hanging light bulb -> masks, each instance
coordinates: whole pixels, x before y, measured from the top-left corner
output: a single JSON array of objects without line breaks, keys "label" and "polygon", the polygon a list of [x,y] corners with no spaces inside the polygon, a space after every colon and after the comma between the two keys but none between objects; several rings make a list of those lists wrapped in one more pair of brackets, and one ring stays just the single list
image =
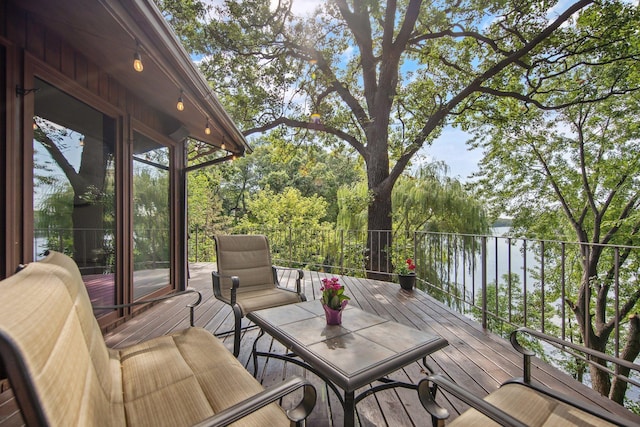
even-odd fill
[{"label": "hanging light bulb", "polygon": [[181,91],[177,102],[176,107],[178,111],[183,111],[185,107],[184,108],[184,103],[182,95],[183,92]]},{"label": "hanging light bulb", "polygon": [[224,141],[224,137],[223,135],[222,145],[221,143],[221,148],[222,150],[226,150],[226,145]]},{"label": "hanging light bulb", "polygon": [[35,120],[33,122],[33,130],[37,130],[38,128],[38,126]]},{"label": "hanging light bulb", "polygon": [[142,72],[144,68],[143,65],[140,52],[139,51],[139,45],[137,45],[136,50],[134,54],[133,66],[134,70],[138,72]]},{"label": "hanging light bulb", "polygon": [[85,144],[84,135],[81,135],[79,140],[79,144],[80,146],[84,146]]},{"label": "hanging light bulb", "polygon": [[209,125],[209,121],[208,118],[206,122],[205,133],[206,135],[210,135],[211,134],[211,130]]}]

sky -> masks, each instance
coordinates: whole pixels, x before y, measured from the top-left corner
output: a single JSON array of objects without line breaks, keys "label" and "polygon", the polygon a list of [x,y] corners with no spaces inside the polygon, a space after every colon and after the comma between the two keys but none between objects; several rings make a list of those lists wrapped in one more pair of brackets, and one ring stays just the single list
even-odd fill
[{"label": "sky", "polygon": [[417,154],[417,162],[423,159],[429,162],[442,161],[449,166],[449,176],[457,179],[462,182],[468,182],[471,174],[479,170],[478,164],[482,157],[482,151],[478,149],[472,150],[467,146],[466,141],[470,139],[470,135],[463,131],[449,126],[445,128],[440,136],[434,141],[432,145],[423,147]]}]

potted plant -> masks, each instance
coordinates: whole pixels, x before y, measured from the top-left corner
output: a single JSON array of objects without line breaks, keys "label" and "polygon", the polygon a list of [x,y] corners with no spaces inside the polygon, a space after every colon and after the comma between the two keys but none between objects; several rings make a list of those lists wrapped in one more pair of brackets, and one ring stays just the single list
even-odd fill
[{"label": "potted plant", "polygon": [[403,290],[411,290],[415,287],[416,277],[415,270],[416,266],[411,258],[407,258],[404,264],[400,265],[397,270],[398,278],[400,284]]},{"label": "potted plant", "polygon": [[339,279],[336,277],[330,278],[322,278],[322,286],[320,289],[322,292],[322,303],[326,318],[327,325],[340,325],[341,321],[342,311],[350,299],[347,295],[344,294],[344,286],[339,283]]}]

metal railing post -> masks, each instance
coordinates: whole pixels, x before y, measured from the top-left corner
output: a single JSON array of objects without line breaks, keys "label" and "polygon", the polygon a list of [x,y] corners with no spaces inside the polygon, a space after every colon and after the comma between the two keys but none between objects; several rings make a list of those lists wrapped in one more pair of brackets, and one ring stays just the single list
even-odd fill
[{"label": "metal railing post", "polygon": [[541,332],[545,334],[545,248],[544,241],[541,241],[540,264],[540,271],[541,293]]},{"label": "metal railing post", "polygon": [[486,236],[482,236],[481,256],[481,260],[482,300],[482,328],[487,330],[487,264],[487,240]]},{"label": "metal railing post", "polygon": [[590,336],[590,332],[591,318],[590,309],[591,287],[591,278],[589,269],[590,257],[591,248],[587,245],[585,245],[585,259],[584,259],[586,275],[587,275],[585,287],[584,310],[584,319],[583,338],[585,346],[589,348]]},{"label": "metal railing post", "polygon": [[196,227],[195,234],[195,262],[199,262],[199,229],[200,228]]},{"label": "metal railing post", "polygon": [[292,248],[293,244],[292,235],[292,229],[290,225],[289,227],[288,234],[289,244],[287,245],[289,250],[289,257],[288,255],[289,261],[289,267],[292,267],[293,265],[293,261]]},{"label": "metal railing post", "polygon": [[341,229],[340,232],[340,268],[341,274],[344,274],[344,230]]}]

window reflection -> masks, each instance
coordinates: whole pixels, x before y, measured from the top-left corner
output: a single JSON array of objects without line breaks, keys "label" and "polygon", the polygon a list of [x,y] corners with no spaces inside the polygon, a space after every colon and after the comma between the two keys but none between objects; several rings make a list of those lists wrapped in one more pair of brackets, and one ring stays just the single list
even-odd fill
[{"label": "window reflection", "polygon": [[114,204],[115,180],[114,150],[115,144],[115,120],[92,108],[37,78],[33,122],[34,259],[42,258],[47,250],[56,250],[67,254],[76,260],[94,305],[107,305],[115,303],[115,208]]},{"label": "window reflection", "polygon": [[139,298],[169,284],[170,278],[170,228],[169,205],[169,149],[147,137],[137,132],[134,134],[133,181],[133,218],[134,234],[133,238],[134,258],[134,298]]}]

